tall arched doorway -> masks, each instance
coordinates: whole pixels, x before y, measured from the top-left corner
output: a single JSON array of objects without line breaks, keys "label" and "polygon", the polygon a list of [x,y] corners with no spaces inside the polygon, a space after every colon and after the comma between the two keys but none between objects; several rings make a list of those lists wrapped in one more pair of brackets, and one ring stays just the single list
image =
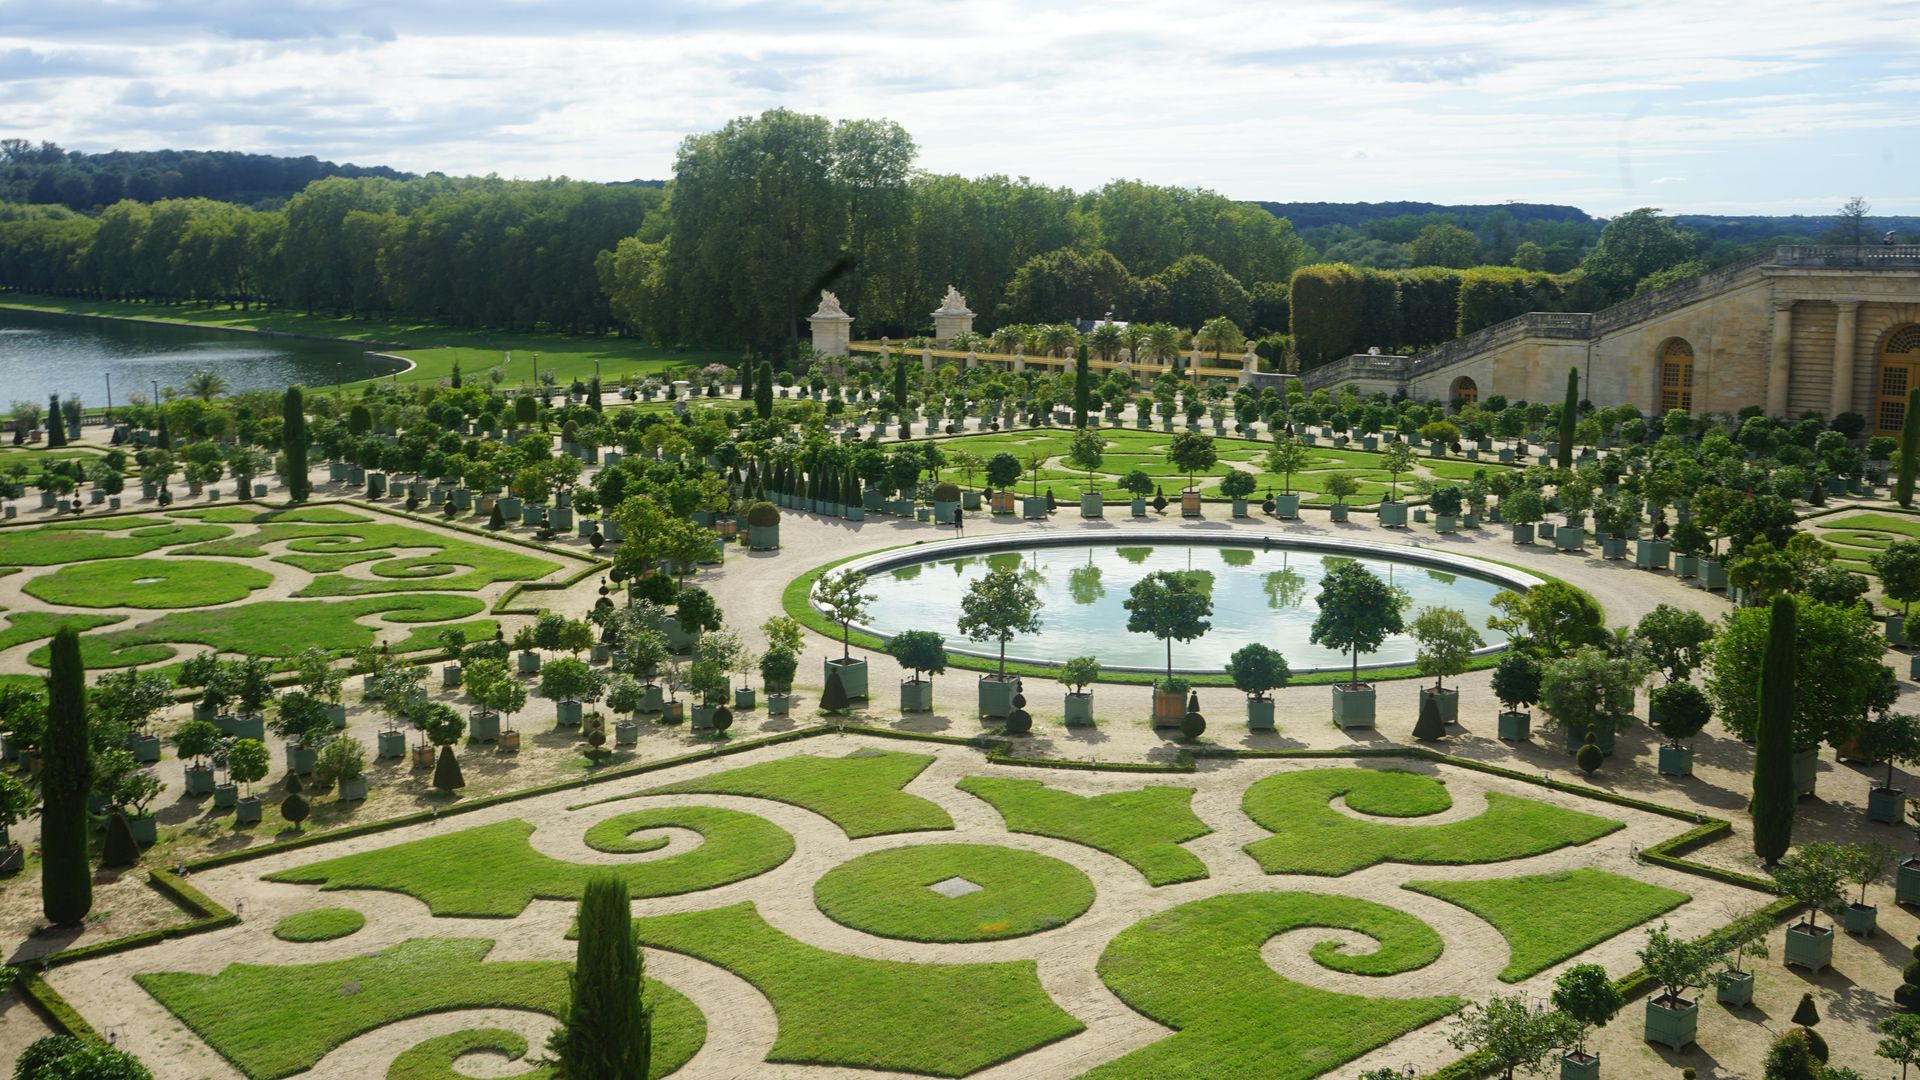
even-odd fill
[{"label": "tall arched doorway", "polygon": [[1693,375],[1694,353],[1690,344],[1683,339],[1673,338],[1662,345],[1659,355],[1659,410],[1662,415],[1676,409],[1687,412],[1692,412]]},{"label": "tall arched doorway", "polygon": [[1874,412],[1875,434],[1899,436],[1906,417],[1906,403],[1909,389],[1920,384],[1920,324],[1909,324],[1893,329],[1886,338],[1878,358],[1875,408]]},{"label": "tall arched doorway", "polygon": [[1453,381],[1449,395],[1449,400],[1454,409],[1458,409],[1466,405],[1477,403],[1478,399],[1478,390],[1476,382],[1470,377],[1462,376]]}]

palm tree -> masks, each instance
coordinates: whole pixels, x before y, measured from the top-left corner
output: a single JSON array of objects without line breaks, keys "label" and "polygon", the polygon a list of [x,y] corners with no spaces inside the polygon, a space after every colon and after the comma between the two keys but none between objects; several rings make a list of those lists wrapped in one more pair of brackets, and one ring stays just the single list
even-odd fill
[{"label": "palm tree", "polygon": [[1128,325],[1120,331],[1120,338],[1125,347],[1133,352],[1136,359],[1140,357],[1140,350],[1150,334],[1150,327],[1146,324],[1135,322]]},{"label": "palm tree", "polygon": [[1232,320],[1224,316],[1218,316],[1207,321],[1196,334],[1196,341],[1204,347],[1211,347],[1215,353],[1215,359],[1219,360],[1226,349],[1239,347],[1244,339],[1239,329]]},{"label": "palm tree", "polygon": [[1019,326],[1010,324],[994,331],[991,339],[993,352],[1010,355],[1025,343],[1025,335]]},{"label": "palm tree", "polygon": [[1150,356],[1157,362],[1164,363],[1177,354],[1181,343],[1182,331],[1168,323],[1156,323],[1149,327],[1146,338],[1146,347]]},{"label": "palm tree", "polygon": [[209,369],[197,369],[188,376],[187,383],[188,392],[204,402],[210,401],[215,397],[225,394],[229,388],[228,380],[222,373]]},{"label": "palm tree", "polygon": [[1122,346],[1122,329],[1112,321],[1103,321],[1096,326],[1087,338],[1088,344],[1095,349],[1102,361],[1111,361],[1114,353]]},{"label": "palm tree", "polygon": [[1036,336],[1036,344],[1050,356],[1058,357],[1079,344],[1079,334],[1070,324],[1048,324],[1038,329]]}]

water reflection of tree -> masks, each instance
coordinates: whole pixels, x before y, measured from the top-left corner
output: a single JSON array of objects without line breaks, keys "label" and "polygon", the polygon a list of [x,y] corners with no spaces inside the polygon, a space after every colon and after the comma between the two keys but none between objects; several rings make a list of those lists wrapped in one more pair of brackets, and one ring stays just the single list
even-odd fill
[{"label": "water reflection of tree", "polygon": [[1092,554],[1090,550],[1088,565],[1076,567],[1069,571],[1068,581],[1070,596],[1077,605],[1092,605],[1105,595],[1101,568],[1092,563]]},{"label": "water reflection of tree", "polygon": [[1300,606],[1304,598],[1306,582],[1303,575],[1289,566],[1264,575],[1263,582],[1270,609],[1285,610]]},{"label": "water reflection of tree", "polygon": [[1243,567],[1250,566],[1254,559],[1255,553],[1252,549],[1223,547],[1219,549],[1220,557],[1226,565],[1234,567]]},{"label": "water reflection of tree", "polygon": [[1142,564],[1151,556],[1153,548],[1144,546],[1122,546],[1115,549],[1118,555],[1130,563],[1136,565]]},{"label": "water reflection of tree", "polygon": [[914,563],[894,569],[893,576],[896,580],[910,581],[915,579],[921,574],[922,564]]}]

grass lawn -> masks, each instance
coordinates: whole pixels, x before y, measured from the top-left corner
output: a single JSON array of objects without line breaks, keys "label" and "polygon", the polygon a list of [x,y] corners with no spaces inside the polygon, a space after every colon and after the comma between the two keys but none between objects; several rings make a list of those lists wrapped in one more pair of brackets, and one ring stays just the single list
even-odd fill
[{"label": "grass lawn", "polygon": [[[475,938],[410,939],[376,954],[305,965],[277,966],[233,964],[216,974],[152,973],[135,975],[136,981],[250,1079],[270,1080],[312,1068],[328,1052],[352,1038],[385,1025],[428,1014],[466,1008],[514,1008],[556,1015],[566,1004],[571,963],[556,961],[485,961],[493,941]],[[706,1039],[705,1019],[688,999],[664,985],[649,981],[642,992],[654,1010],[654,1074],[660,1076],[686,1062]]]},{"label": "grass lawn", "polygon": [[303,943],[332,940],[353,934],[362,928],[366,921],[364,914],[354,909],[346,908],[319,908],[290,915],[280,920],[273,929],[274,936],[285,941]]},{"label": "grass lawn", "polygon": [[21,566],[50,566],[77,562],[138,556],[169,546],[210,541],[229,536],[233,530],[214,524],[185,524],[164,519],[134,516],[77,520],[29,528],[8,528],[0,531],[0,565]]},{"label": "grass lawn", "polygon": [[321,885],[324,891],[361,888],[399,892],[421,899],[437,917],[512,917],[522,912],[533,899],[578,900],[590,876],[612,872],[625,880],[635,900],[694,892],[750,878],[782,864],[794,851],[793,839],[776,825],[749,814],[714,807],[664,807],[616,816],[596,824],[587,833],[588,846],[615,853],[655,850],[661,842],[628,843],[631,832],[671,826],[700,832],[703,841],[691,850],[661,859],[608,866],[566,862],[538,852],[528,843],[534,827],[524,820],[510,820],[313,863],[269,875],[272,881]]},{"label": "grass lawn", "polygon": [[1487,792],[1487,812],[1474,818],[1441,825],[1396,825],[1356,819],[1335,811],[1328,803],[1344,796],[1349,810],[1389,818],[1413,818],[1446,811],[1453,804],[1442,779],[1394,769],[1329,768],[1279,773],[1253,783],[1242,796],[1243,811],[1274,836],[1244,846],[1266,872],[1339,876],[1382,862],[1439,865],[1488,863],[1537,855],[1569,845],[1585,843],[1623,827],[1623,823],[1493,791]]},{"label": "grass lawn", "polygon": [[1509,962],[1499,975],[1502,982],[1518,982],[1689,901],[1690,895],[1591,868],[1581,868],[1570,871],[1514,878],[1468,881],[1414,881],[1402,887],[1461,906],[1494,926],[1510,944]]},{"label": "grass lawn", "polygon": [[[83,659],[89,669],[164,662],[177,656],[176,643],[204,644],[223,652],[246,653],[272,658],[288,658],[313,645],[341,654],[373,641],[376,633],[356,620],[379,613],[387,623],[436,623],[473,616],[483,610],[484,602],[469,595],[411,595],[366,597],[337,601],[262,601],[231,609],[174,611],[124,629],[82,636]],[[45,667],[47,650],[43,646],[28,657],[31,664]]]},{"label": "grass lawn", "polygon": [[286,509],[261,511],[250,506],[230,505],[171,512],[166,516],[213,523],[232,524],[265,524],[270,522],[291,523],[298,522],[328,524],[364,523],[372,520],[366,516],[331,506],[299,506]]},{"label": "grass lawn", "polygon": [[1343,942],[1328,941],[1312,947],[1311,958],[1325,968],[1359,975],[1390,976],[1422,968],[1440,955],[1443,945],[1438,933],[1416,918],[1367,900],[1297,892],[1227,894],[1185,904],[1128,927],[1107,946],[1096,966],[1101,979],[1129,1006],[1177,1032],[1084,1074],[1093,1078],[1242,1077],[1294,1080],[1320,1076],[1378,1046],[1457,1010],[1464,1002],[1454,997],[1403,998],[1358,996],[1322,990],[1286,979],[1264,960],[1260,949],[1274,935],[1301,928],[1324,927],[1356,931],[1376,940],[1377,950],[1349,954]]},{"label": "grass lawn", "polygon": [[[380,523],[330,524],[272,521],[262,525],[256,534],[229,537],[176,550],[172,555],[259,557],[267,554],[268,544],[285,543],[289,553],[275,556],[273,560],[321,575],[295,595],[302,597],[351,596],[420,589],[474,591],[502,581],[534,581],[561,568],[559,563],[513,548],[462,539],[405,525]],[[368,561],[377,581],[337,574],[337,570]],[[427,553],[401,556],[391,549],[424,549]]]},{"label": "grass lawn", "polygon": [[1153,887],[1209,877],[1205,863],[1180,844],[1212,832],[1191,810],[1192,788],[1156,786],[1089,797],[1055,789],[1035,780],[973,776],[960,780],[957,787],[994,805],[1011,831],[1051,837],[1088,846],[1120,858],[1138,870]]},{"label": "grass lawn", "polygon": [[778,1018],[778,1034],[768,1061],[901,1071],[945,1077],[963,1076],[1083,1030],[1083,1025],[1051,1000],[1041,986],[1032,960],[991,963],[942,964],[876,960],[831,952],[797,941],[768,925],[751,902],[716,909],[635,919],[636,936],[643,945],[682,953],[727,969],[744,979],[768,998]]},{"label": "grass lawn", "polygon": [[254,591],[273,585],[273,574],[242,564],[224,561],[201,562],[178,559],[127,558],[71,564],[26,582],[22,587],[25,593],[52,604],[85,607],[131,607],[149,609],[171,609],[225,604],[244,599]]},{"label": "grass lawn", "polygon": [[852,839],[904,832],[953,829],[953,823],[946,811],[931,801],[901,790],[933,762],[933,756],[889,751],[856,750],[839,759],[800,754],[651,789],[642,794],[689,793],[722,794],[770,799],[807,809],[830,819]]},{"label": "grass lawn", "polygon": [[[521,1061],[530,1049],[523,1036],[502,1029],[482,1028],[455,1032],[427,1040],[410,1048],[396,1058],[386,1074],[386,1080],[473,1080],[474,1074],[454,1068],[455,1063],[467,1055],[497,1056],[510,1063]],[[549,1065],[535,1065],[529,1069],[509,1074],[517,1080],[551,1080],[555,1072]],[[650,1065],[651,1075],[662,1075]]]},{"label": "grass lawn", "polygon": [[1896,541],[1920,539],[1920,519],[1886,514],[1860,513],[1822,518],[1810,523],[1814,536],[1838,549],[1837,563],[1847,569],[1877,577],[1867,560]]},{"label": "grass lawn", "polygon": [[511,351],[502,386],[535,385],[533,365],[537,353],[540,370],[552,370],[562,385],[592,377],[599,360],[603,380],[610,384],[627,374],[640,375],[739,359],[735,353],[660,349],[630,338],[468,330],[408,321],[384,321],[305,314],[296,310],[242,311],[211,304],[153,304],[8,294],[3,306],[44,312],[98,315],[216,328],[268,331],[407,346],[392,350],[414,362],[415,368],[398,376],[401,382],[435,380],[449,376],[457,359],[465,379],[484,379],[488,368],[502,363]]},{"label": "grass lawn", "polygon": [[[931,844],[884,849],[866,854],[833,868],[815,883],[814,899],[821,911],[837,922],[877,936],[924,942],[966,942],[1000,940],[1056,928],[1082,915],[1094,900],[1094,886],[1085,873],[1065,862],[1039,853],[988,844]],[[931,886],[958,877],[979,889],[949,897]]]},{"label": "grass lawn", "polygon": [[[74,614],[58,614],[36,611],[18,611],[6,614],[6,626],[0,630],[0,650],[9,649],[27,642],[50,637],[63,627],[69,626],[80,632],[124,621],[124,616]],[[37,682],[38,677],[28,676]]]}]

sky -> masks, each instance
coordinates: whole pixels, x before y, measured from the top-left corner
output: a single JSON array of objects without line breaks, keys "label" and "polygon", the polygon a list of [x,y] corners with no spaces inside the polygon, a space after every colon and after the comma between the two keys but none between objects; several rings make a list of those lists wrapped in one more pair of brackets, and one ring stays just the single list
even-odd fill
[{"label": "sky", "polygon": [[72,149],[234,149],[439,172],[607,180],[669,177],[681,138],[769,108],[899,121],[916,139],[922,169],[967,174],[1004,173],[1086,190],[1118,177],[1212,189],[1233,198],[1284,201],[1552,202],[1607,215],[1644,205],[1697,213],[1827,213],[1855,194],[1881,213],[1920,213],[1920,0],[1745,0],[1363,0],[1356,2],[1019,3],[1010,1],[749,3],[735,0],[385,0],[0,0],[0,136],[51,140]]}]

